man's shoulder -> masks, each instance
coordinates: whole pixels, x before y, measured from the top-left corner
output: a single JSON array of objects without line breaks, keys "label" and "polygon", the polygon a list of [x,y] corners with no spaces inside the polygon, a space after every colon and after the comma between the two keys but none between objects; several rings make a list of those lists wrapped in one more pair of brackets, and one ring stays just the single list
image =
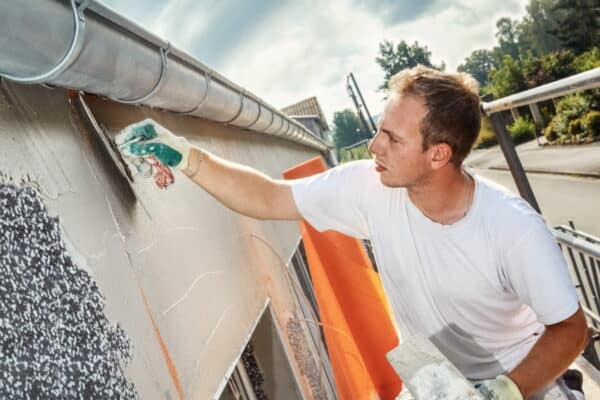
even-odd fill
[{"label": "man's shoulder", "polygon": [[480,204],[484,221],[496,246],[508,248],[521,238],[535,231],[540,232],[544,231],[548,229],[545,219],[525,200],[505,187],[482,177],[478,176],[477,178],[480,185]]},{"label": "man's shoulder", "polygon": [[482,208],[493,217],[498,218],[508,218],[511,222],[515,219],[520,220],[533,218],[535,220],[541,219],[540,214],[535,211],[528,202],[507,188],[495,182],[481,176],[477,176],[477,181],[480,186],[481,199],[480,199]]}]

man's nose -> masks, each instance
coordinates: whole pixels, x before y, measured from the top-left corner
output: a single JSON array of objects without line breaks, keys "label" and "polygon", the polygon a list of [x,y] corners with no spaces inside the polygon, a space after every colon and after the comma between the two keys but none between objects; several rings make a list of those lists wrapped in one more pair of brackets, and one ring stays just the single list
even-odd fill
[{"label": "man's nose", "polygon": [[379,139],[380,135],[381,134],[377,133],[376,134],[373,138],[369,140],[368,145],[368,151],[372,154],[377,154],[377,152],[379,148]]}]

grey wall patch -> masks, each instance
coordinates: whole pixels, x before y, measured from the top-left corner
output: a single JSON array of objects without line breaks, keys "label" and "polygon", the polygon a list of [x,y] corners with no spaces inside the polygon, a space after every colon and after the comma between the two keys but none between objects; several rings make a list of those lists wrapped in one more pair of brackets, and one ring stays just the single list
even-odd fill
[{"label": "grey wall patch", "polygon": [[305,376],[308,380],[313,394],[313,398],[317,400],[326,400],[328,397],[323,387],[322,380],[321,370],[310,350],[307,339],[302,326],[295,311],[287,323],[288,337],[296,360],[299,366],[301,374]]},{"label": "grey wall patch", "polygon": [[37,192],[31,187],[0,183],[0,398],[20,399],[25,398],[66,399],[138,399],[135,389],[124,373],[124,367],[131,358],[131,343],[120,325],[110,323],[104,314],[104,298],[95,282],[87,272],[74,264],[61,239],[58,218],[51,217]]}]

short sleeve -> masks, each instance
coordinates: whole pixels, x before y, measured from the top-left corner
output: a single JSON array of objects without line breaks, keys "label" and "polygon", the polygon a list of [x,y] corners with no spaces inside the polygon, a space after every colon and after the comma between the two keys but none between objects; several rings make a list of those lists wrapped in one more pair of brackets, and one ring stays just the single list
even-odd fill
[{"label": "short sleeve", "polygon": [[532,308],[542,323],[549,325],[563,321],[576,312],[578,308],[578,296],[567,267],[564,257],[554,237],[549,229],[540,218],[534,222],[520,239],[516,240],[503,258],[503,268],[511,287],[521,300]]},{"label": "short sleeve", "polygon": [[366,187],[366,182],[369,178],[369,172],[373,169],[372,162],[367,160],[347,163],[317,175],[292,181],[292,191],[295,203],[303,218],[319,231],[335,230],[350,236],[361,238],[368,238],[369,234],[364,199]]}]

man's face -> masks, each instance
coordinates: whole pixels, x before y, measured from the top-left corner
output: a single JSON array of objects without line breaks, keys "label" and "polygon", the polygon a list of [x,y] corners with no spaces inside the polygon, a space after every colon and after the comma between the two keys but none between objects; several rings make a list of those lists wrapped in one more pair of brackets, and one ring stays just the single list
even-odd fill
[{"label": "man's face", "polygon": [[422,136],[420,132],[420,122],[427,112],[426,108],[422,100],[413,96],[401,96],[394,93],[389,99],[381,118],[378,131],[369,148],[375,159],[377,172],[379,172],[381,182],[388,187],[407,187],[420,183],[425,179],[430,169],[428,151],[423,151],[422,142]]}]

